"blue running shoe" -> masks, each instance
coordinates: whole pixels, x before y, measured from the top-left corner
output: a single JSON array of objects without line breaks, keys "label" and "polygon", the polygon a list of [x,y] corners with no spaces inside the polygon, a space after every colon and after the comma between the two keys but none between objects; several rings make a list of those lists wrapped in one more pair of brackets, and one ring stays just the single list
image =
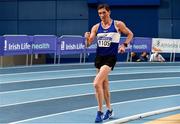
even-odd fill
[{"label": "blue running shoe", "polygon": [[114,115],[113,114],[113,110],[109,111],[111,110],[107,110],[105,115],[104,116],[103,120],[112,119]]},{"label": "blue running shoe", "polygon": [[95,121],[95,123],[99,123],[103,121],[103,112],[99,111],[98,110],[97,115]]}]

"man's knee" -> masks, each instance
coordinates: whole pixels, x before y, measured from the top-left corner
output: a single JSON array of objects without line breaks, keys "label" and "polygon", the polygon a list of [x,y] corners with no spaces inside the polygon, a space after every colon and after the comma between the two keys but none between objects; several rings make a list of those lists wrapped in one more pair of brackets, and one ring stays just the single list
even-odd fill
[{"label": "man's knee", "polygon": [[103,87],[102,86],[100,83],[99,83],[95,83],[93,84],[95,89],[97,90]]},{"label": "man's knee", "polygon": [[94,80],[93,84],[95,89],[98,89],[103,88],[103,78],[99,75],[97,75]]}]

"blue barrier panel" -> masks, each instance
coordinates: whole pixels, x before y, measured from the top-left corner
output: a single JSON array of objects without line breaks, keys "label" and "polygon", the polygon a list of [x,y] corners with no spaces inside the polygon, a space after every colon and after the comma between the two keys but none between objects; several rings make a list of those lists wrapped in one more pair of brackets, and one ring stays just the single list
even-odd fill
[{"label": "blue barrier panel", "polygon": [[97,45],[97,40],[96,38],[90,46],[85,48],[86,53],[96,53]]},{"label": "blue barrier panel", "polygon": [[0,37],[0,56],[3,56],[4,50],[4,39],[1,35]]},{"label": "blue barrier panel", "polygon": [[152,44],[152,38],[139,37],[135,37],[133,41],[132,50],[134,52],[151,52]]},{"label": "blue barrier panel", "polygon": [[26,35],[4,35],[4,55],[20,55],[27,54],[31,54],[31,46],[30,37]]},{"label": "blue barrier panel", "polygon": [[63,36],[59,38],[58,41],[57,54],[65,55],[68,54],[79,54],[84,53],[85,49],[85,44],[84,40],[85,41],[84,37],[70,36]]},{"label": "blue barrier panel", "polygon": [[[132,40],[126,49],[125,52],[131,52],[132,50],[132,46],[133,42]],[[119,43],[119,45],[123,44],[125,42],[126,38],[127,37],[121,37]]]},{"label": "blue barrier panel", "polygon": [[33,54],[46,53],[56,53],[57,37],[53,35],[34,35],[32,45],[32,52]]}]

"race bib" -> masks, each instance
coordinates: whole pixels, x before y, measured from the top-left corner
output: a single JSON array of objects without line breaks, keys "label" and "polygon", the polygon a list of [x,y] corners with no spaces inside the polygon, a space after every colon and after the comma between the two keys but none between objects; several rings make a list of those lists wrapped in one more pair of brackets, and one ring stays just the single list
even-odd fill
[{"label": "race bib", "polygon": [[101,47],[110,47],[112,39],[113,38],[107,37],[103,37],[105,38],[98,38],[98,42],[97,40],[98,44],[98,46]]}]

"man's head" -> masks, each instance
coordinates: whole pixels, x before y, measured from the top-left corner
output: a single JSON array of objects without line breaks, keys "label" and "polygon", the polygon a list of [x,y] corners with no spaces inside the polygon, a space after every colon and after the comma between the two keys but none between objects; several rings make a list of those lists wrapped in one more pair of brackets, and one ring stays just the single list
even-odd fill
[{"label": "man's head", "polygon": [[105,4],[100,4],[99,6],[98,4],[97,11],[98,9],[98,14],[101,20],[102,20],[106,19],[110,17],[110,9],[109,5]]},{"label": "man's head", "polygon": [[97,10],[104,8],[105,9],[108,11],[110,11],[110,9],[109,5],[105,4],[99,4],[97,8]]}]

